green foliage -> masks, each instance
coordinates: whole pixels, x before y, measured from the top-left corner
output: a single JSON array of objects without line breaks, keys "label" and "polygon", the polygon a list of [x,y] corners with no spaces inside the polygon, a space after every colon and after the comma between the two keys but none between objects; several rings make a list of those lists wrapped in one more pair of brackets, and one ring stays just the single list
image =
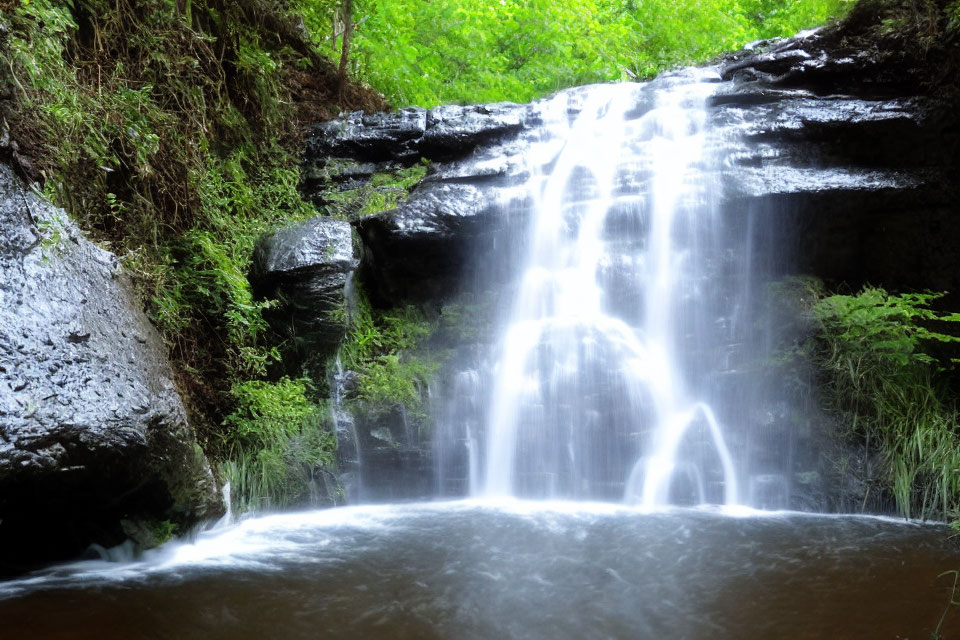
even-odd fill
[{"label": "green foliage", "polygon": [[413,305],[383,311],[373,310],[362,292],[358,297],[356,308],[351,313],[349,334],[339,350],[342,365],[361,374],[358,393],[360,399],[375,405],[403,405],[412,410],[419,410],[422,400],[422,392],[439,367],[437,360],[421,353],[414,354],[433,333],[434,327],[424,319],[422,313]]},{"label": "green foliage", "polygon": [[308,397],[308,381],[285,378],[277,382],[251,381],[235,384],[231,390],[237,408],[223,420],[228,432],[225,441],[227,452],[222,468],[225,478],[231,483],[233,499],[239,511],[292,506],[302,502],[309,494],[312,475],[321,467],[333,465],[337,439],[327,423],[328,412],[324,406],[314,404]]},{"label": "green foliage", "polygon": [[340,172],[354,168],[351,163],[331,159],[322,169],[315,172],[313,177],[327,187],[318,195],[324,202],[323,210],[327,215],[349,220],[380,213],[394,209],[406,199],[411,191],[426,175],[429,164],[425,159],[413,166],[398,168],[392,171],[373,174],[363,185],[352,189],[341,190],[335,181]]},{"label": "green foliage", "polygon": [[844,418],[853,436],[863,439],[868,447],[874,447],[881,453],[887,486],[904,517],[926,517],[956,518],[960,512],[960,440],[957,435],[958,413],[952,398],[939,382],[937,375],[943,368],[930,353],[930,344],[958,342],[960,337],[932,329],[934,324],[946,327],[960,320],[960,314],[940,314],[928,307],[943,294],[890,294],[883,289],[868,287],[855,296],[837,295],[821,297],[811,308],[820,328],[818,362],[826,377],[828,395],[833,406]]},{"label": "green foliage", "polygon": [[156,541],[157,545],[163,544],[173,538],[178,529],[177,525],[169,520],[155,521],[152,527],[152,534]]},{"label": "green foliage", "polygon": [[907,82],[915,83],[925,91],[937,93],[950,100],[955,100],[957,71],[960,66],[960,50],[956,36],[960,23],[960,3],[953,0],[859,0],[846,17],[842,44],[851,49],[866,51],[892,73]]},{"label": "green foliage", "polygon": [[281,0],[259,2],[260,13],[251,18],[247,2],[225,4],[214,0],[194,0],[186,5],[172,0],[87,0],[83,2],[32,1],[17,4],[10,14],[10,34],[3,52],[22,117],[14,133],[31,146],[48,195],[119,253],[136,276],[155,320],[181,366],[181,383],[205,396],[206,414],[192,417],[213,433],[232,401],[229,391],[232,383],[262,377],[278,353],[269,347],[262,303],[254,303],[246,278],[253,244],[258,235],[317,212],[300,198],[297,119],[291,95],[296,75],[307,61],[275,33],[275,24],[288,18],[289,7]]},{"label": "green foliage", "polygon": [[954,7],[947,6],[944,12],[943,3],[936,0],[887,0],[883,3],[871,2],[880,19],[872,31],[876,37],[903,41],[904,45],[926,53],[936,42],[941,33],[944,16],[948,21],[955,13]]},{"label": "green foliage", "polygon": [[[353,74],[380,90],[397,106],[416,104],[424,106],[453,102],[526,101],[565,87],[596,82],[649,77],[666,68],[703,61],[756,39],[793,35],[801,29],[817,26],[845,12],[850,0],[582,0],[573,4],[548,0],[358,0],[351,61]],[[318,43],[333,59],[339,55],[333,29],[338,3],[327,0],[301,0],[301,8]]]},{"label": "green foliage", "polygon": [[[302,92],[306,81],[312,88],[310,113],[335,112],[347,104],[320,104],[329,67],[311,50],[289,0],[82,0],[32,0],[7,4],[2,18],[9,28],[0,39],[0,62],[9,74],[0,79],[0,89],[13,93],[14,108],[3,115],[47,194],[98,239],[123,256],[170,348],[191,417],[208,452],[228,457],[225,467],[245,506],[289,504],[303,493],[303,470],[331,461],[332,439],[319,425],[319,415],[300,382],[263,380],[280,354],[261,312],[270,304],[254,300],[246,276],[257,236],[318,212],[299,196]],[[56,242],[56,228],[44,229],[44,242]],[[253,426],[262,418],[266,421],[259,433]],[[292,403],[286,414],[278,407],[285,402]]]},{"label": "green foliage", "polygon": [[881,288],[866,287],[856,296],[836,295],[823,298],[813,307],[813,314],[832,338],[833,347],[846,351],[868,354],[875,360],[902,367],[917,364],[927,365],[935,363],[935,359],[921,350],[923,341],[958,342],[960,337],[934,331],[917,323],[923,321],[960,322],[960,314],[940,314],[929,308],[930,304],[946,294],[920,293],[890,294]]},{"label": "green foliage", "polygon": [[388,173],[375,173],[371,178],[370,184],[374,187],[392,187],[409,191],[421,181],[426,175],[429,162],[423,158],[419,164],[404,168]]},{"label": "green foliage", "polygon": [[[172,342],[191,338],[188,329],[201,323],[223,337],[223,348],[214,354],[230,379],[241,379],[264,376],[270,363],[279,359],[279,352],[270,345],[268,327],[261,314],[270,302],[254,302],[247,278],[254,243],[259,236],[284,224],[316,213],[301,200],[296,190],[298,173],[285,165],[258,169],[244,166],[244,147],[222,163],[205,169],[197,178],[203,223],[166,242],[144,274],[152,283],[151,316]],[[200,360],[196,343],[180,346],[179,352],[193,351],[198,368],[209,366]]]},{"label": "green foliage", "polygon": [[416,407],[420,404],[422,391],[430,377],[436,373],[437,365],[414,357],[406,357],[401,361],[401,356],[394,354],[380,355],[374,360],[366,363],[360,386],[360,397],[369,402],[377,404],[402,404],[409,407]]}]

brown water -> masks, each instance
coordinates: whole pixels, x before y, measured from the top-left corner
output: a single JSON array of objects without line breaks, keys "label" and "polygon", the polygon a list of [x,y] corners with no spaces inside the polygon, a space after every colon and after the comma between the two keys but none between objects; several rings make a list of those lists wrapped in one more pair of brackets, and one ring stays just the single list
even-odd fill
[{"label": "brown water", "polygon": [[[60,567],[13,582],[0,583],[0,638],[220,638],[239,639],[300,638],[586,639],[599,638],[740,639],[929,639],[950,599],[953,575],[937,575],[960,567],[960,552],[946,527],[864,517],[797,514],[754,514],[682,509],[650,513],[609,505],[560,503],[491,503],[463,502],[349,508],[264,517],[201,535],[193,544],[173,543],[132,563],[85,562]],[[940,633],[945,638],[960,638],[960,611],[949,611]]]}]

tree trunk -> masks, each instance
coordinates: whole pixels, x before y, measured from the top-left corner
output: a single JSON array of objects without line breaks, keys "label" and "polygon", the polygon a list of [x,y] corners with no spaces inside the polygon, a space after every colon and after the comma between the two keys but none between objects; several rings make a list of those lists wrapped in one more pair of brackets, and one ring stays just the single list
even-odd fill
[{"label": "tree trunk", "polygon": [[341,6],[343,29],[343,34],[338,73],[339,85],[339,89],[342,94],[346,85],[347,79],[347,71],[349,60],[350,46],[354,24],[353,19],[354,0],[344,0]]}]

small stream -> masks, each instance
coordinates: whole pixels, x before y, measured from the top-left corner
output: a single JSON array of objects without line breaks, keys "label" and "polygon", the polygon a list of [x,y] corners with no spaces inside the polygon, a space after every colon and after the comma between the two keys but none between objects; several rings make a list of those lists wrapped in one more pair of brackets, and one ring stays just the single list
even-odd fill
[{"label": "small stream", "polygon": [[[0,638],[190,639],[211,638],[521,639],[662,638],[680,639],[929,639],[950,599],[953,575],[937,576],[960,566],[960,553],[945,526],[898,521],[886,518],[755,511],[740,507],[671,508],[652,512],[614,504],[500,500],[365,506],[258,517],[202,534],[192,543],[172,542],[131,562],[88,561],[65,565],[0,585]],[[945,639],[960,636],[960,612],[949,611],[940,632]]]}]

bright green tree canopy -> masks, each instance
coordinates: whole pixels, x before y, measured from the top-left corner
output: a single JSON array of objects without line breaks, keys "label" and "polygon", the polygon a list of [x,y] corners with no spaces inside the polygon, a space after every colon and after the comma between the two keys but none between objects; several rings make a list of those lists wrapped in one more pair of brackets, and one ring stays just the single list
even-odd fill
[{"label": "bright green tree canopy", "polygon": [[[666,68],[703,61],[757,39],[792,35],[804,28],[820,25],[844,12],[850,0],[577,0],[569,3],[552,0],[357,0],[351,65],[354,75],[384,93],[395,106],[417,105],[426,106],[454,102],[526,101],[565,87],[598,82],[648,78]],[[338,0],[301,0],[311,30],[332,57],[336,58]]]}]

